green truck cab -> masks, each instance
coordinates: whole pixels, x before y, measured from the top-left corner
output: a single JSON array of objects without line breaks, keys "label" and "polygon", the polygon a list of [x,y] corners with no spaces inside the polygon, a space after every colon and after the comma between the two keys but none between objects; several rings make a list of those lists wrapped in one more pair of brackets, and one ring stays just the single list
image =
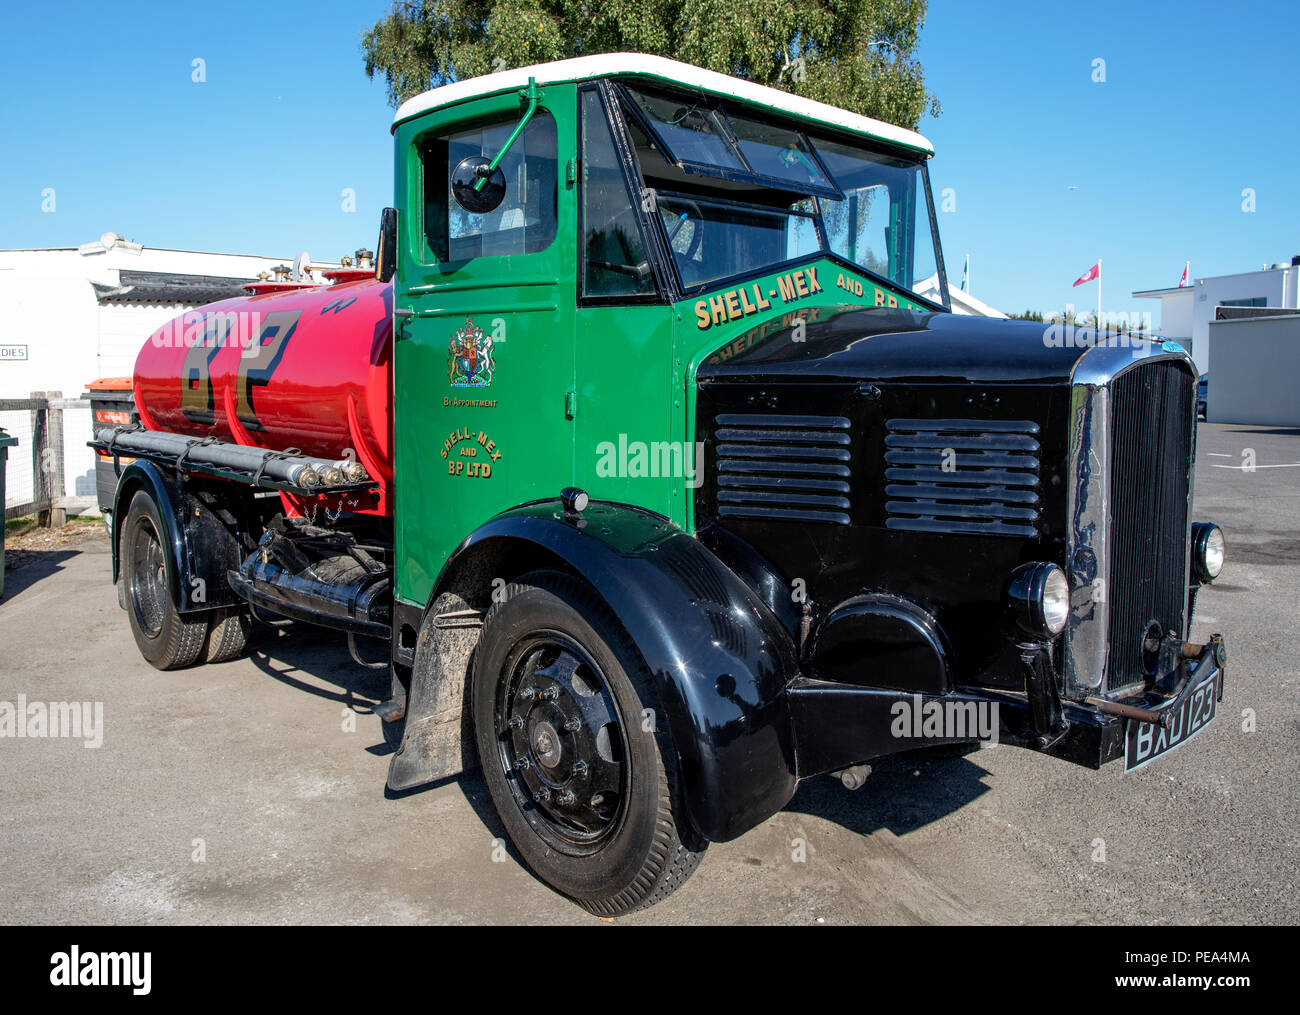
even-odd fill
[{"label": "green truck cab", "polygon": [[[398,517],[411,519],[398,565],[399,594],[422,602],[447,556],[476,521],[519,502],[521,493],[554,494],[557,480],[585,489],[593,498],[639,505],[691,531],[695,507],[680,479],[694,467],[693,415],[696,371],[759,323],[773,328],[810,310],[849,303],[943,309],[927,178],[928,143],[917,134],[662,58],[623,54],[570,61],[448,85],[407,102],[397,113],[395,193],[401,198],[395,305],[405,317],[396,350],[397,403],[422,405],[397,432],[397,472],[419,478],[398,488]],[[474,215],[456,201],[453,174],[466,161],[483,166],[502,150],[528,107],[533,93],[537,107],[497,168],[499,205]],[[464,437],[448,458],[464,468],[436,473],[423,451],[467,430],[489,433],[500,449],[487,474],[459,457]],[[448,344],[463,339],[483,351],[476,375],[449,366]],[[447,505],[437,524],[404,508],[432,495]],[[817,257],[832,252],[877,272]],[[929,300],[913,292],[929,278]],[[832,179],[850,180],[846,193]]]},{"label": "green truck cab", "polygon": [[[801,780],[830,772],[857,789],[875,758],[920,748],[998,740],[1085,765],[1149,763],[1212,720],[1223,686],[1223,640],[1187,641],[1197,587],[1217,576],[1224,550],[1218,526],[1190,521],[1196,377],[1184,352],[1162,342],[1063,344],[1041,325],[951,314],[927,167],[933,149],[920,135],[800,97],[657,57],[609,53],[451,83],[405,102],[394,119],[395,207],[384,214],[377,274],[391,285],[392,331],[392,510],[284,519],[249,487],[309,494],[292,451],[242,477],[233,451],[211,485],[186,493],[213,447],[185,437],[185,473],[128,433],[100,440],[102,451],[141,456],[121,477],[114,546],[130,611],[159,559],[180,576],[226,574],[234,598],[209,620],[209,635],[248,605],[388,642],[392,697],[376,709],[396,733],[387,786],[402,792],[480,767],[501,819],[523,859],[541,879],[595,913],[617,915],[657,902],[691,874],[709,842],[736,838],[786,805]],[[147,602],[196,625],[203,609],[176,592]],[[134,529],[123,489],[158,508]],[[170,552],[132,534],[153,525]]]}]

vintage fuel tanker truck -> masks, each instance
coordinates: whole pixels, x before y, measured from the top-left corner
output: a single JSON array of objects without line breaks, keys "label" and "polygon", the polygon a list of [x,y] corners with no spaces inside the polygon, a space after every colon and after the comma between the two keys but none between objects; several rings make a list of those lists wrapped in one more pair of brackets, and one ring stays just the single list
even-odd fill
[{"label": "vintage fuel tanker truck", "polygon": [[1134,768],[1183,743],[1212,719],[1223,691],[1223,640],[1188,641],[1197,588],[1217,576],[1225,553],[1220,528],[1191,520],[1196,370],[1179,346],[1124,337],[1088,342],[1036,323],[954,316],[950,311],[927,165],[933,149],[919,134],[768,88],[652,56],[617,54],[577,58],[448,84],[405,102],[394,122],[396,207],[383,213],[376,272],[338,272],[325,287],[272,282],[178,320],[145,342],[132,381],[140,424],[98,430],[94,446],[119,464],[111,521],[113,576],[140,652],[160,669],[228,659],[243,651],[253,617],[289,617],[345,632],[356,659],[390,668],[392,696],[376,710],[400,735],[387,784],[406,790],[480,766],[495,805],[522,859],[547,883],[596,914],[619,914],[657,902],[693,872],[708,842],[734,839],[787,804],[800,780],[831,772],[856,788],[874,757],[994,738],[1093,768],[1118,758]]}]

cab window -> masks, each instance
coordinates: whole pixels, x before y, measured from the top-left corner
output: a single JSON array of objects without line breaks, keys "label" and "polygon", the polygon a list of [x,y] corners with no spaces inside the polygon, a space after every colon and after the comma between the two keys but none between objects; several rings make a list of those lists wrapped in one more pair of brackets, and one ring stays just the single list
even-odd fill
[{"label": "cab window", "polygon": [[643,238],[600,94],[595,89],[582,92],[582,226],[584,245],[583,295],[596,297],[638,295],[654,291],[655,285]]},{"label": "cab window", "polygon": [[476,215],[462,208],[451,194],[451,171],[468,156],[493,157],[500,151],[518,121],[512,120],[450,133],[427,142],[422,153],[424,172],[425,234],[430,252],[439,263],[458,262],[480,257],[528,254],[544,251],[554,240],[557,227],[557,138],[555,120],[539,109],[499,165],[506,179],[506,192],[501,204],[491,212]]}]

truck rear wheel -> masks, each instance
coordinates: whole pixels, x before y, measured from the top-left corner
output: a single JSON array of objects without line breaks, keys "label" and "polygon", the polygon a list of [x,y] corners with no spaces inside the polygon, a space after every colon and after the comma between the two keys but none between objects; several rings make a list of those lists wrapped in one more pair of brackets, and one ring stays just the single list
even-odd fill
[{"label": "truck rear wheel", "polygon": [[252,620],[247,610],[237,607],[229,607],[213,611],[210,617],[210,626],[207,633],[202,656],[205,663],[219,663],[237,658],[244,654],[252,625]]},{"label": "truck rear wheel", "polygon": [[157,507],[148,493],[141,491],[134,496],[127,513],[121,536],[121,563],[127,610],[131,629],[140,652],[151,665],[162,670],[186,667],[194,663],[204,648],[209,622],[206,613],[182,614],[176,608],[168,591],[167,574],[177,563],[169,559],[170,551],[161,534],[165,531]]},{"label": "truck rear wheel", "polygon": [[652,905],[674,891],[697,867],[706,844],[694,831],[682,805],[675,753],[657,706],[652,679],[631,640],[599,598],[586,585],[560,572],[534,572],[505,587],[503,599],[488,610],[474,665],[472,701],[476,739],[484,776],[497,812],[525,863],[538,877],[595,915],[615,916]]}]

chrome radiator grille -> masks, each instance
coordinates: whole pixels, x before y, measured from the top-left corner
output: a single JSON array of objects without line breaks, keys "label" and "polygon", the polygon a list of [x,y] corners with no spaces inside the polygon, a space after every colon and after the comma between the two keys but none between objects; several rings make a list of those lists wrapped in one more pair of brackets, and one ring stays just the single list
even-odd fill
[{"label": "chrome radiator grille", "polygon": [[1075,366],[1069,425],[1067,561],[1071,580],[1071,605],[1065,644],[1067,692],[1076,700],[1092,694],[1123,695],[1146,684],[1153,659],[1143,648],[1148,635],[1185,637],[1195,389],[1193,362],[1180,350],[1164,343],[1112,344],[1091,348]]},{"label": "chrome radiator grille", "polygon": [[1183,636],[1187,594],[1190,457],[1193,435],[1193,382],[1178,361],[1169,360],[1140,365],[1119,375],[1112,384],[1110,421],[1111,499],[1110,595],[1108,688],[1114,690],[1144,681],[1142,643],[1149,626],[1157,623],[1162,633]]}]

